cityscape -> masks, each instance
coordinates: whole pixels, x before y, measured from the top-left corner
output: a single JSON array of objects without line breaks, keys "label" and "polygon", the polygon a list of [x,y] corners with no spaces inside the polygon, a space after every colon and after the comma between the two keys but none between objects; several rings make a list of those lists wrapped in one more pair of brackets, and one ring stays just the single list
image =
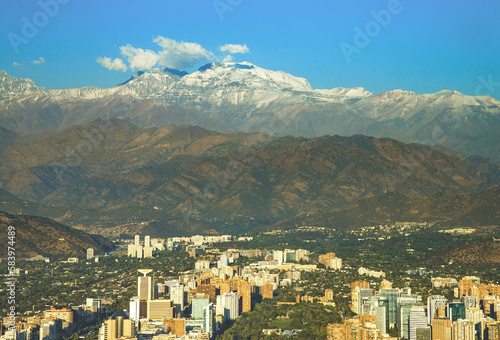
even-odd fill
[{"label": "cityscape", "polygon": [[[248,236],[227,235],[160,238],[138,235],[131,239],[117,240],[114,252],[96,255],[93,248],[86,249],[85,257],[64,259],[53,262],[51,258],[35,258],[24,261],[16,269],[18,286],[49,283],[56,289],[64,292],[46,296],[35,306],[29,298],[21,314],[15,317],[5,316],[1,322],[5,330],[2,339],[177,339],[229,339],[247,332],[261,338],[282,338],[373,339],[498,339],[500,327],[500,285],[475,276],[459,274],[461,265],[455,266],[444,259],[434,268],[401,269],[397,275],[382,270],[385,256],[366,262],[353,257],[341,258],[333,252],[317,253],[311,250],[293,247],[287,241],[301,239],[292,245],[305,245],[309,249],[323,237],[334,238],[331,231],[320,228],[304,227],[295,231],[284,232],[279,230]],[[373,242],[380,242],[377,231],[392,230],[409,243],[411,238],[427,230],[430,226],[409,222],[401,222],[391,226],[362,227],[343,237],[365,245],[361,235]],[[46,264],[40,281],[28,283],[27,276],[39,277],[33,265],[38,262]],[[469,237],[478,231],[462,229],[436,233]],[[318,322],[295,318],[305,312],[317,313]],[[274,239],[279,248],[251,248]],[[405,255],[418,261],[418,249],[403,249]],[[261,316],[265,321],[258,319],[242,328],[242,320]],[[345,253],[352,246],[338,248]],[[87,278],[80,273],[94,272]],[[491,277],[498,277],[496,271]]]},{"label": "cityscape", "polygon": [[0,46],[0,340],[500,340],[500,19],[500,1],[366,0],[349,1],[247,0],[33,0],[2,1]]}]

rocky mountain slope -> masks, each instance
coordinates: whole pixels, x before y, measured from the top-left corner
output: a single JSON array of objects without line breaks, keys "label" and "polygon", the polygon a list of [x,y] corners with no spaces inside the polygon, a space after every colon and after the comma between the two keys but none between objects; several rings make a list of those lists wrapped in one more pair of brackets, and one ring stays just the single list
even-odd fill
[{"label": "rocky mountain slope", "polygon": [[378,94],[373,94],[361,88],[337,88],[326,90],[312,89],[307,80],[278,71],[266,70],[247,62],[235,63],[209,64],[190,74],[166,68],[140,72],[124,83],[109,89],[90,87],[76,89],[48,90],[37,86],[32,80],[14,78],[0,70],[0,127],[22,134],[67,128],[76,124],[86,124],[97,118],[124,118],[141,127],[148,127],[175,124],[191,124],[222,132],[263,132],[277,136],[288,135],[310,137],[336,134],[346,136],[361,134],[377,137],[388,137],[407,142],[415,142],[432,145],[441,145],[469,154],[478,154],[500,161],[499,143],[500,115],[500,102],[490,97],[480,96],[467,96],[454,91],[443,91],[433,94],[418,94],[408,91],[396,90]]},{"label": "rocky mountain slope", "polygon": [[[396,194],[402,209],[422,209],[408,217],[421,215],[435,220],[441,218],[432,210],[440,200],[429,198],[438,195],[461,195],[481,192],[495,187],[500,181],[500,164],[478,156],[467,157],[417,144],[407,144],[390,139],[379,139],[358,135],[350,137],[330,136],[308,139],[301,137],[274,138],[263,134],[224,134],[192,126],[140,128],[124,120],[98,121],[59,132],[15,137],[11,144],[0,151],[0,187],[25,202],[17,202],[7,195],[11,211],[28,211],[29,201],[40,205],[34,211],[46,211],[48,216],[64,222],[84,226],[96,225],[107,226],[148,221],[160,221],[169,228],[202,228],[214,223],[220,226],[227,222],[273,224],[280,220],[289,220],[318,216],[323,219],[317,223],[334,224],[327,213],[353,209],[353,204],[363,205],[362,200],[371,200],[373,209],[391,210],[384,198]],[[342,220],[346,226],[359,220],[357,213]],[[460,210],[461,197],[452,205]],[[394,218],[381,212],[378,217]],[[364,221],[375,221],[368,214]],[[493,201],[498,203],[498,194]]]},{"label": "rocky mountain slope", "polygon": [[16,257],[18,260],[32,257],[39,255],[46,257],[54,257],[63,258],[74,257],[85,258],[86,254],[86,249],[93,248],[96,254],[101,254],[112,249],[113,245],[109,240],[97,235],[91,235],[79,230],[73,229],[55,222],[47,218],[23,215],[12,215],[0,211],[0,242],[7,246],[8,236],[8,227],[12,225],[15,229],[15,241]]}]

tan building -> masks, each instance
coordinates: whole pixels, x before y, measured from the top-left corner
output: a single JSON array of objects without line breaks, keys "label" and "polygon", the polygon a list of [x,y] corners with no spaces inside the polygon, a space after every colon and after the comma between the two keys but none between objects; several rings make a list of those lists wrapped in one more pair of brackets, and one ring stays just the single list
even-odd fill
[{"label": "tan building", "polygon": [[435,317],[432,321],[432,340],[451,340],[451,321],[449,318],[443,317]]},{"label": "tan building", "polygon": [[114,313],[112,317],[104,322],[101,328],[100,327],[99,338],[107,340],[115,340],[121,338],[129,337],[132,338],[136,336],[135,322],[129,319],[127,314],[123,310],[119,310]]},{"label": "tan building", "polygon": [[147,301],[147,318],[150,320],[162,320],[168,318],[173,318],[175,315],[175,308],[172,301],[168,299],[164,299],[160,300],[151,300]]},{"label": "tan building", "polygon": [[344,326],[341,324],[329,324],[327,327],[327,340],[343,340],[345,339]]},{"label": "tan building", "polygon": [[179,337],[184,336],[186,332],[185,319],[183,318],[169,318],[171,319],[167,319],[163,320],[163,324],[166,329],[168,329],[168,330],[170,334],[174,334]]},{"label": "tan building", "polygon": [[273,284],[269,283],[265,283],[261,288],[262,292],[262,298],[265,299],[272,299],[274,290],[273,288]]}]

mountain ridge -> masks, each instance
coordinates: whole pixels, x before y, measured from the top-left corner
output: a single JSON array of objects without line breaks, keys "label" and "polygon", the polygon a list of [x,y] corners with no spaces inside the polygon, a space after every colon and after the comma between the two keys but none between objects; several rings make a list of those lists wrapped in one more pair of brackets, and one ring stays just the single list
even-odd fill
[{"label": "mountain ridge", "polygon": [[[500,181],[500,164],[480,156],[469,157],[450,151],[417,144],[407,144],[391,139],[355,135],[351,137],[327,136],[308,139],[303,137],[273,137],[268,135],[239,133],[225,134],[193,126],[172,126],[140,128],[127,121],[115,119],[108,123],[99,121],[58,132],[17,137],[13,143],[0,151],[0,187],[26,202],[3,204],[13,212],[50,211],[50,217],[64,223],[86,227],[108,226],[155,221],[173,231],[184,225],[186,216],[191,224],[184,231],[203,231],[202,227],[221,221],[246,224],[261,221],[262,225],[271,225],[280,220],[290,221],[309,215],[321,215],[328,211],[342,211],[361,200],[380,197],[390,191],[401,195],[401,203],[440,194],[447,195],[472,194],[494,188]],[[29,209],[30,201],[41,205]]]},{"label": "mountain ridge", "polygon": [[86,124],[95,119],[124,118],[141,127],[187,124],[201,126],[221,132],[262,132],[279,136],[288,135],[310,137],[363,134],[375,137],[395,138],[402,141],[433,145],[441,145],[470,155],[479,154],[500,161],[500,151],[495,145],[500,145],[500,101],[487,96],[468,96],[452,90],[443,90],[433,94],[419,94],[404,90],[396,90],[375,94],[359,88],[312,89],[307,80],[279,71],[266,70],[248,62],[234,63],[209,64],[190,74],[165,68],[139,72],[127,81],[115,87],[104,89],[89,87],[75,89],[49,90],[37,87],[33,81],[14,78],[3,72],[0,78],[0,126],[14,132],[23,134],[64,129],[76,124]]}]

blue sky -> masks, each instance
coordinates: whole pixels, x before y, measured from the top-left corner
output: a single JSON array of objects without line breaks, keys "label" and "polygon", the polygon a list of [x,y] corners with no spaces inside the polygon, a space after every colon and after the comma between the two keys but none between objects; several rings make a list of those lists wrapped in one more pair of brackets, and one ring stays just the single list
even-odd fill
[{"label": "blue sky", "polygon": [[[432,93],[444,89],[453,89],[466,94],[480,94],[500,98],[500,1],[494,0],[477,2],[460,0],[383,0],[338,1],[333,0],[294,1],[288,0],[150,0],[141,2],[128,0],[5,0],[2,5],[2,19],[0,23],[0,68],[17,77],[27,77],[48,88],[65,88],[91,85],[109,87],[121,83],[142,67],[148,67],[158,59],[156,66],[182,65],[183,70],[192,71],[210,61],[220,61],[229,56],[235,61],[249,61],[263,68],[283,71],[308,79],[314,88],[352,87],[359,86],[375,93],[396,89],[404,89],[422,93]],[[227,44],[240,45],[224,52],[220,47]],[[34,25],[35,31],[25,28]]]}]

